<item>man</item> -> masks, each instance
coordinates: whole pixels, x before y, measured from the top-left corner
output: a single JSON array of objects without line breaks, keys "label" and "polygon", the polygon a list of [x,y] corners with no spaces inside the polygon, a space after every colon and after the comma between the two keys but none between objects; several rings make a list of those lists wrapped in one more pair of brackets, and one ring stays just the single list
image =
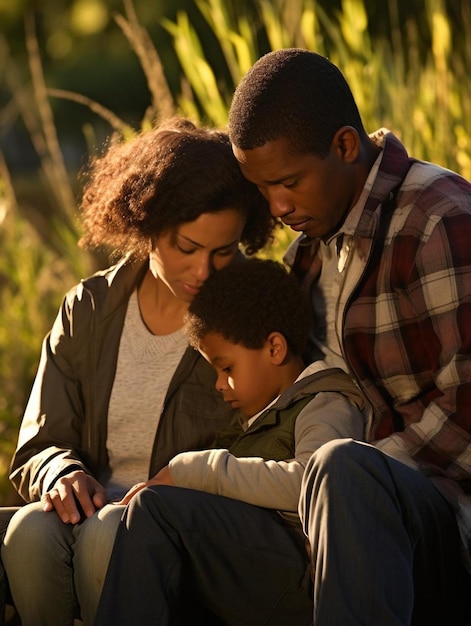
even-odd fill
[{"label": "man", "polygon": [[328,443],[314,453],[305,472],[299,512],[311,547],[315,626],[348,625],[471,624],[469,598],[471,580],[461,557],[469,558],[471,526],[471,330],[471,184],[451,171],[410,158],[401,142],[386,129],[367,135],[350,89],[339,69],[319,54],[299,49],[284,49],[263,56],[246,75],[235,92],[229,116],[229,134],[244,176],[256,184],[270,203],[272,213],[297,232],[304,232],[285,258],[310,289],[316,320],[312,346],[323,352],[328,363],[350,372],[374,409],[367,436],[371,446],[350,440]]}]

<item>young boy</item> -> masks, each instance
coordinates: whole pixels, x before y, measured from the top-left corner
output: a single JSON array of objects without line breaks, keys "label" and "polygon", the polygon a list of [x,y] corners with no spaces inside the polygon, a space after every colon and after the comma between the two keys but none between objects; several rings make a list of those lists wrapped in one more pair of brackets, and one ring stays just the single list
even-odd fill
[{"label": "young boy", "polygon": [[[182,453],[145,485],[176,485],[186,490],[155,486],[140,492],[129,505],[118,533],[96,621],[100,624],[156,623],[160,625],[187,623],[186,607],[195,603],[226,624],[310,624],[312,610],[307,573],[308,559],[302,534],[297,527],[297,509],[304,466],[313,452],[328,440],[344,437],[362,438],[364,429],[364,400],[347,375],[318,362],[305,368],[302,356],[307,344],[311,320],[308,298],[293,276],[275,261],[252,259],[226,267],[209,278],[189,307],[185,329],[190,341],[217,371],[216,387],[231,406],[240,410],[240,426],[217,439],[214,449]],[[233,588],[244,588],[244,603],[234,602]],[[259,590],[266,580],[270,590],[261,595],[270,602],[260,602]]]}]

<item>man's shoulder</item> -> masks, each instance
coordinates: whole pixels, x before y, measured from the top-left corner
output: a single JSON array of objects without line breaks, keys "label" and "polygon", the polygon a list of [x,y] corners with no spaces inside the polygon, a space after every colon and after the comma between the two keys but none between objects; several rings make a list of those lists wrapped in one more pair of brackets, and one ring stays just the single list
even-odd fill
[{"label": "man's shoulder", "polygon": [[413,160],[410,168],[401,186],[401,190],[422,191],[426,191],[435,192],[440,195],[454,190],[455,193],[467,195],[471,194],[471,182],[467,180],[458,173],[434,163],[420,160]]},{"label": "man's shoulder", "polygon": [[467,224],[471,218],[471,183],[455,172],[429,162],[415,161],[410,169],[401,186],[397,200],[396,214],[403,219],[403,233],[409,227],[415,230],[419,229],[423,236],[443,220],[464,220]]}]

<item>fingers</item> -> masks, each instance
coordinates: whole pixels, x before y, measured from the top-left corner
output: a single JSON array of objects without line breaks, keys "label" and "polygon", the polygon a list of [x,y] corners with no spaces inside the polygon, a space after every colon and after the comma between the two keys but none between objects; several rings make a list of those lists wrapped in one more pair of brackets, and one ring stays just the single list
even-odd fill
[{"label": "fingers", "polygon": [[82,516],[89,517],[106,503],[106,494],[104,488],[92,477],[80,469],[60,478],[55,484],[53,488],[43,495],[42,499],[44,511],[50,511],[55,510],[63,522],[74,524],[79,522]]},{"label": "fingers", "polygon": [[159,473],[149,480],[145,482],[138,483],[131,487],[120,502],[117,503],[120,505],[127,505],[134,495],[135,495],[141,490],[147,487],[154,485],[165,485],[174,486],[175,484],[172,479],[168,466],[160,470]]},{"label": "fingers", "polygon": [[50,511],[55,510],[61,520],[65,523],[78,523],[80,520],[80,515],[72,489],[69,484],[59,484],[59,480],[55,487],[43,495],[42,499],[43,503],[43,509],[46,511]]},{"label": "fingers", "polygon": [[43,509],[46,513],[47,512],[54,510],[54,508],[50,494],[51,493],[46,493],[41,497],[41,501],[43,505]]},{"label": "fingers", "polygon": [[133,496],[148,485],[148,483],[146,482],[142,482],[137,484],[130,488],[123,498],[118,504],[121,505],[127,505]]},{"label": "fingers", "polygon": [[108,501],[108,500],[105,489],[103,488],[99,490],[98,490],[93,494],[92,499],[93,504],[96,509],[99,509],[103,507]]},{"label": "fingers", "polygon": [[155,477],[148,482],[151,484],[161,484],[170,486],[174,486],[175,484],[173,480],[171,475],[169,466],[167,465],[160,470]]}]

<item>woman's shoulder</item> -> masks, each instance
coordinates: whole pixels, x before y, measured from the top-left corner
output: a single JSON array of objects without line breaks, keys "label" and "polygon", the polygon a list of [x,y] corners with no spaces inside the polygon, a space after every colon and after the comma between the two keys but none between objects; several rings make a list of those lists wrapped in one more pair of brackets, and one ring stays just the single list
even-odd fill
[{"label": "woman's shoulder", "polygon": [[100,269],[88,277],[84,278],[67,292],[64,299],[66,304],[69,308],[77,308],[90,307],[94,310],[109,309],[128,299],[145,272],[147,267],[147,261],[134,262],[125,258],[116,263],[104,269]]}]

